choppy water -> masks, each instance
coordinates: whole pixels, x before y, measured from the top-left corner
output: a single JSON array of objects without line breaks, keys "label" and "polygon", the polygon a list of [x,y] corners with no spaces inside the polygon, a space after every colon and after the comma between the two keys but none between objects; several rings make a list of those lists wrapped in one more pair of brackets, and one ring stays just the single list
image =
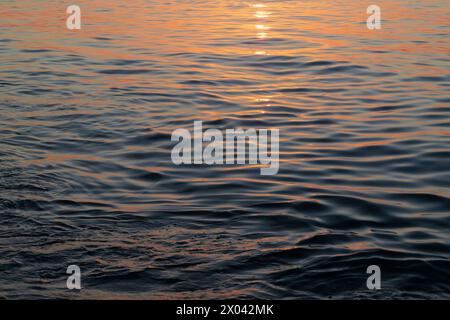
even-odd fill
[{"label": "choppy water", "polygon": [[[450,298],[450,108],[449,1],[382,0],[382,31],[369,31],[365,24],[368,1],[160,1],[75,1],[82,9],[82,31],[70,31],[65,28],[66,8],[72,1],[21,1],[1,1],[0,56],[0,296],[11,298],[357,298]],[[178,127],[192,130],[193,120],[203,120],[206,128],[280,128],[280,172],[274,176],[260,176],[258,167],[234,166],[174,166],[171,161],[171,132]],[[77,294],[66,289],[66,267],[72,263],[81,266],[83,290]],[[382,270],[382,290],[373,293],[366,288],[366,268],[375,263]]]}]

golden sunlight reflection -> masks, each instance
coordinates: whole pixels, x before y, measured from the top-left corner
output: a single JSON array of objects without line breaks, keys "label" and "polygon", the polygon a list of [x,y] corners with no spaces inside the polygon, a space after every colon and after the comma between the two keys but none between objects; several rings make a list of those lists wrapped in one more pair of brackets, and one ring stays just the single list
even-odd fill
[{"label": "golden sunlight reflection", "polygon": [[[271,28],[271,27],[265,24],[259,23],[255,25],[255,29],[257,30],[256,37],[260,40],[264,40],[268,39],[268,32]],[[255,14],[255,17],[260,20],[268,18],[270,14],[269,12],[265,11],[258,10]],[[265,50],[261,50],[261,49],[255,51],[255,55],[268,55],[267,51]],[[254,4],[253,7],[258,9],[265,8],[266,8],[266,4]]]},{"label": "golden sunlight reflection", "polygon": [[[272,28],[266,24],[257,23],[255,26],[257,39],[264,40],[268,39],[268,31]],[[261,106],[266,108],[270,106],[271,96],[264,97],[259,97],[255,98],[255,102]],[[255,15],[259,20],[264,19],[269,17],[270,13],[263,11],[257,11]],[[264,56],[269,55],[266,50],[260,49],[255,51],[255,55]],[[258,9],[267,7],[263,4],[256,4],[252,6]],[[267,111],[258,109],[254,112],[263,114]],[[262,45],[266,42],[261,42]]]},{"label": "golden sunlight reflection", "polygon": [[265,32],[259,32],[258,34],[257,32],[257,37],[260,39],[266,39],[267,37],[267,33]]},{"label": "golden sunlight reflection", "polygon": [[256,25],[255,28],[261,30],[269,30],[272,28],[264,25]]},{"label": "golden sunlight reflection", "polygon": [[255,13],[255,17],[260,18],[265,18],[269,17],[270,13],[266,11],[258,11]]},{"label": "golden sunlight reflection", "polygon": [[262,50],[258,50],[260,51],[256,51],[255,54],[258,55],[267,55],[267,52]]}]

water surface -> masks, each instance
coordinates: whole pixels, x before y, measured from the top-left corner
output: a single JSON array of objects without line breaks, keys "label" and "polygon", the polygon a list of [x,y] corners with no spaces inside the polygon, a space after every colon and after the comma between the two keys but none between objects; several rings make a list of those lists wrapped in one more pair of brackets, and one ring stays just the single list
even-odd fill
[{"label": "water surface", "polygon": [[[368,1],[274,1],[244,2],[228,0],[130,1],[76,1],[82,10],[82,30],[70,31],[65,28],[66,8],[72,1],[1,1],[0,59],[0,296],[10,298],[441,298],[450,298],[450,93],[449,1],[382,0],[382,30],[370,31],[366,27]],[[174,166],[171,160],[171,132],[179,127],[193,130],[193,121],[202,119],[204,128],[280,128],[280,172],[274,176],[261,176],[258,166]],[[71,263],[81,266],[83,289],[77,293],[66,290],[66,269]],[[382,269],[382,290],[373,292],[366,288],[366,267],[375,264]]]}]

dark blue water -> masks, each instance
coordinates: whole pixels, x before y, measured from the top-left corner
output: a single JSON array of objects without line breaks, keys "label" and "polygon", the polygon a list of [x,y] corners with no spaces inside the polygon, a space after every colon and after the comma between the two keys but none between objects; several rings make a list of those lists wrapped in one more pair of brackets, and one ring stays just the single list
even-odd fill
[{"label": "dark blue water", "polygon": [[[377,298],[450,298],[450,107],[449,10],[447,1],[383,1],[383,29],[371,32],[365,25],[367,1],[264,1],[258,2],[220,1],[81,1],[83,30],[70,31],[65,28],[66,6],[73,3],[28,0],[1,2],[0,58],[0,296],[8,298],[279,298]],[[173,165],[171,133],[178,128],[193,130],[193,121],[203,120],[204,129],[273,128],[280,129],[280,171],[275,176],[261,176],[258,166]],[[73,263],[81,267],[83,289],[77,293],[66,289],[66,268]],[[382,290],[372,291],[366,287],[368,265],[379,265],[382,275]]]}]

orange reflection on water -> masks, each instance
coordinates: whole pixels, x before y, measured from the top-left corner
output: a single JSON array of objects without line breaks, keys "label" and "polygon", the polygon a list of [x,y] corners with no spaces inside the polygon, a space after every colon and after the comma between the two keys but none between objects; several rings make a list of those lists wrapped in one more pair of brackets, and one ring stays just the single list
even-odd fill
[{"label": "orange reflection on water", "polygon": [[[264,68],[277,72],[291,71],[282,63],[274,66],[264,62],[268,55],[300,61],[345,61],[366,66],[388,66],[389,71],[400,73],[402,77],[439,76],[443,69],[438,65],[423,65],[427,54],[449,54],[448,38],[439,35],[446,31],[437,27],[446,25],[449,8],[444,1],[432,1],[436,6],[418,10],[399,1],[387,1],[383,3],[383,29],[377,32],[369,32],[365,26],[366,6],[359,1],[308,1],[300,4],[294,1],[274,1],[241,6],[228,6],[226,1],[212,1],[196,6],[189,2],[181,2],[176,5],[140,0],[124,5],[119,2],[79,0],[78,4],[82,9],[82,31],[68,31],[65,27],[65,9],[63,5],[54,6],[51,2],[26,0],[3,6],[1,28],[7,31],[2,38],[13,38],[18,41],[7,44],[17,49],[17,56],[7,59],[21,61],[33,59],[37,54],[25,50],[49,50],[48,55],[68,54],[80,57],[91,65],[80,67],[74,64],[66,64],[64,72],[78,74],[79,78],[69,88],[75,92],[83,92],[83,85],[112,88],[141,87],[153,92],[162,87],[170,97],[177,90],[194,91],[198,88],[190,82],[193,78],[202,82],[206,76],[228,83],[240,78],[251,83],[250,92],[229,92],[238,89],[217,85],[213,80],[207,89],[226,92],[229,96],[217,97],[249,109],[237,111],[226,107],[204,106],[197,112],[211,121],[242,113],[249,115],[264,114],[266,108],[274,105],[291,109],[291,113],[303,121],[314,121],[301,111],[309,98],[318,111],[328,112],[327,119],[352,123],[365,122],[377,114],[372,112],[339,114],[345,106],[328,106],[315,101],[311,95],[283,92],[269,101],[264,92],[304,85],[302,81],[317,79],[318,75],[289,76],[288,72],[280,76],[264,73]],[[359,137],[370,138],[376,141],[339,144],[333,146],[340,149],[380,145],[408,137],[409,132],[378,132],[374,134],[360,132]],[[103,100],[87,99],[74,94],[59,98],[58,102],[84,106],[86,114],[93,114],[107,103],[114,105],[118,102],[113,94],[104,96]],[[41,58],[42,63],[29,64],[11,63],[3,65],[1,69],[9,71],[19,68],[23,72],[41,71],[58,73],[62,71],[61,64],[47,64]],[[112,65],[112,60],[148,62],[142,74],[107,73],[119,67]],[[50,93],[46,95],[4,97],[25,104],[47,103],[53,99]],[[246,60],[261,59],[254,69],[227,66],[226,59]],[[443,90],[431,82],[416,84],[398,83],[410,87],[410,93],[419,90]],[[415,135],[435,135],[448,133],[440,127],[416,130]],[[139,110],[151,104],[151,100],[140,100],[125,107],[131,110]],[[153,114],[161,118],[174,116],[168,103],[166,110]],[[381,93],[376,90],[360,98],[383,99]],[[384,121],[395,121],[395,111],[384,111]],[[46,116],[46,110],[41,110],[35,114],[22,114],[28,117]],[[307,130],[298,129],[290,138],[306,135]],[[36,120],[20,120],[17,125],[34,125]],[[191,105],[177,109],[177,113],[188,112],[192,109]],[[420,128],[425,124],[418,119],[410,125]],[[310,145],[299,145],[302,151],[315,149]],[[333,96],[345,101],[346,97],[338,92]],[[48,120],[39,124],[51,126]],[[351,129],[343,129],[345,133],[352,134]],[[59,161],[50,155],[49,161]],[[13,118],[15,111],[7,110]],[[319,83],[306,85],[321,87]],[[192,56],[201,57],[197,62]],[[442,67],[447,63],[442,59]],[[445,107],[444,103],[435,106]],[[52,110],[48,115],[57,113]]]}]

